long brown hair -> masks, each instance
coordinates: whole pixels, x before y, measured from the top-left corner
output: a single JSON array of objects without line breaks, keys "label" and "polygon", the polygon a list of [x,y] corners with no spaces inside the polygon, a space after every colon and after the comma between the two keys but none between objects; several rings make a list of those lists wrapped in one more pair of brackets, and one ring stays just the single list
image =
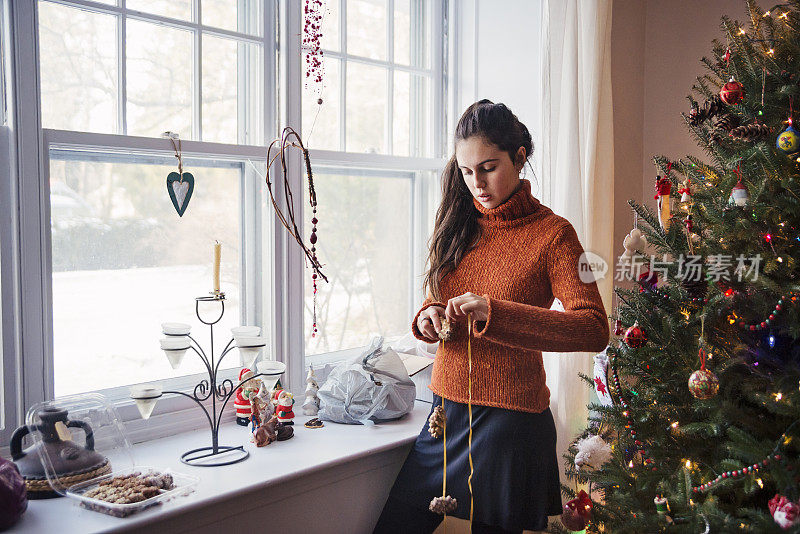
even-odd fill
[{"label": "long brown hair", "polygon": [[[437,211],[434,231],[429,243],[429,268],[425,276],[423,288],[437,300],[441,299],[440,284],[443,277],[454,270],[466,253],[473,247],[480,237],[480,227],[477,221],[478,212],[473,203],[473,197],[465,183],[454,153],[441,174],[442,199]],[[477,136],[505,151],[514,163],[520,146],[525,149],[526,157],[530,157],[533,149],[531,136],[526,126],[503,104],[484,99],[469,106],[458,121],[454,136],[455,142]]]}]

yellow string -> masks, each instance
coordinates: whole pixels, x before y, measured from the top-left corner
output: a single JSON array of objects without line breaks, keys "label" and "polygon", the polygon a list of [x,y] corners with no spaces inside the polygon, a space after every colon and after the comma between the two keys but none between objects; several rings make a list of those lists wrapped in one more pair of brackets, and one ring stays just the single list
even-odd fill
[{"label": "yellow string", "polygon": [[474,498],[472,484],[472,479],[474,471],[473,462],[471,453],[472,431],[472,420],[473,418],[471,401],[472,397],[471,380],[472,366],[471,349],[472,325],[471,313],[467,316],[468,330],[468,367],[469,371],[468,380],[468,398],[469,420],[468,449],[468,454],[470,469],[470,473],[468,479],[468,485],[470,493],[470,530],[472,526],[474,506]]},{"label": "yellow string", "polygon": [[[443,489],[442,496],[444,497],[447,495],[446,488],[447,466],[446,437],[446,428],[447,424],[446,419],[446,412],[443,427],[443,444],[444,452],[443,459],[444,457],[443,478]],[[444,525],[444,530],[445,534],[446,534],[447,530],[447,513],[445,512],[443,521]],[[444,404],[444,399],[442,399],[442,409]]]}]

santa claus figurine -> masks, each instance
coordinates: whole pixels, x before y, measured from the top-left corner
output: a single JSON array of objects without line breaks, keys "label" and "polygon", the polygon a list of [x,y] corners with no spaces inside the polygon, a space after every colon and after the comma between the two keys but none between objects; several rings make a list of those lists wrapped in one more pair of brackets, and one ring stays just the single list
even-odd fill
[{"label": "santa claus figurine", "polygon": [[249,368],[243,368],[239,374],[239,381],[241,385],[237,390],[234,402],[234,406],[236,411],[236,423],[242,426],[248,426],[252,411],[251,398],[259,392],[258,388],[255,380],[252,379],[253,373]]},{"label": "santa claus figurine", "polygon": [[278,394],[277,400],[276,413],[279,422],[285,425],[293,425],[294,412],[293,412],[292,407],[294,403],[294,400],[291,394],[285,390],[281,390]]}]

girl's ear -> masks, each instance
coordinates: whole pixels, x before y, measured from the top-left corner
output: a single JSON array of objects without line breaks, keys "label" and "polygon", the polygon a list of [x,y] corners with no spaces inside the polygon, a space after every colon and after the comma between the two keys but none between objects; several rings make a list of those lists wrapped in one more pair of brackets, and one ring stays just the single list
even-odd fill
[{"label": "girl's ear", "polygon": [[526,160],[527,156],[526,149],[521,146],[516,153],[515,158],[514,165],[517,172],[521,172]]}]

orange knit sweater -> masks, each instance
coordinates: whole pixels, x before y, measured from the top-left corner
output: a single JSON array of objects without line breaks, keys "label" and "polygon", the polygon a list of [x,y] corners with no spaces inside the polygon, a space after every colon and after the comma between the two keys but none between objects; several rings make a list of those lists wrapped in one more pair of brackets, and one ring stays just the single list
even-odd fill
[{"label": "orange knit sweater", "polygon": [[[489,303],[489,315],[485,322],[474,321],[472,352],[472,400],[474,404],[538,413],[549,407],[550,393],[545,380],[542,352],[603,351],[609,339],[608,319],[595,282],[583,283],[578,274],[578,264],[583,248],[574,229],[566,219],[555,214],[531,195],[530,181],[524,180],[522,185],[504,204],[488,210],[475,200],[482,235],[476,246],[465,255],[455,270],[445,275],[440,284],[441,302],[427,298],[421,310],[434,305],[445,306],[448,299],[470,292],[484,296]],[[450,339],[439,344],[434,363],[430,389],[443,398],[464,403],[468,401],[468,369],[466,320],[453,325]],[[423,337],[417,326],[419,311],[412,324],[412,333],[419,339],[429,342],[437,341]],[[561,301],[565,311],[549,310],[555,296]]]}]

